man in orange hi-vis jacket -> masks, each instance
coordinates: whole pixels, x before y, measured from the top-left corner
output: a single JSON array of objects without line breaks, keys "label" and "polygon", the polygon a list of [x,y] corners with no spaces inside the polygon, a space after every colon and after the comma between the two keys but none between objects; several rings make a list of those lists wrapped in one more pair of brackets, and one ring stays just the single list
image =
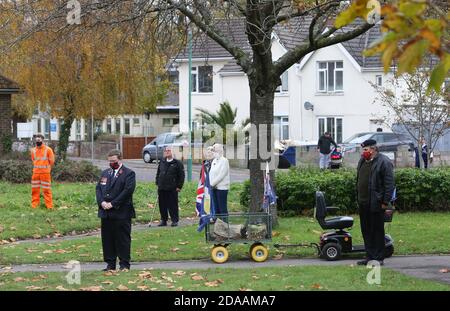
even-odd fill
[{"label": "man in orange hi-vis jacket", "polygon": [[33,163],[32,186],[32,208],[36,208],[40,202],[40,189],[42,188],[47,209],[53,208],[52,194],[51,187],[51,168],[54,164],[54,154],[52,149],[43,143],[44,137],[42,134],[36,134],[35,137],[36,143],[36,147],[31,149],[31,158]]}]

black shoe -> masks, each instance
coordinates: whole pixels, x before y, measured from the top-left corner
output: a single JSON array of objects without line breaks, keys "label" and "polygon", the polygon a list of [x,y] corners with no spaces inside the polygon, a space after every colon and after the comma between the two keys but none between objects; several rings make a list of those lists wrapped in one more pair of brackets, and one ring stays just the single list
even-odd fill
[{"label": "black shoe", "polygon": [[172,222],[171,225],[171,227],[175,227],[178,226],[178,222]]},{"label": "black shoe", "polygon": [[114,268],[110,267],[107,267],[101,270],[104,272],[115,271],[116,270],[115,266]]},{"label": "black shoe", "polygon": [[158,225],[158,227],[167,226],[167,222],[165,221],[161,221]]}]

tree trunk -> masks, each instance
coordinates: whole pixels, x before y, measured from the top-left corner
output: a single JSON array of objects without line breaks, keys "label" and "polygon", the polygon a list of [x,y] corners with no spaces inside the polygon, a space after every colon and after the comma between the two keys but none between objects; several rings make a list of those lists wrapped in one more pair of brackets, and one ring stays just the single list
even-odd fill
[{"label": "tree trunk", "polygon": [[[273,123],[273,113],[275,82],[271,83],[257,83],[255,78],[249,76],[250,92],[250,115],[251,123],[256,126],[257,131],[251,131],[250,142],[249,164],[251,185],[250,190],[251,197],[250,204],[250,212],[256,212],[261,210],[264,196],[264,186],[265,163],[271,161],[271,158],[260,154],[262,149],[273,155],[273,139],[271,131],[271,127]],[[273,226],[278,225],[276,208],[271,208],[273,219]],[[271,166],[270,175],[272,185],[274,185],[274,170]],[[260,127],[262,125],[267,125],[267,131]],[[265,142],[262,136],[263,135],[266,137]]]},{"label": "tree trunk", "polygon": [[72,114],[68,114],[70,115],[65,116],[63,120],[63,125],[62,123],[61,127],[57,152],[57,160],[58,162],[65,161],[67,156],[67,150],[68,148],[71,129],[72,124],[74,120],[74,118]]}]

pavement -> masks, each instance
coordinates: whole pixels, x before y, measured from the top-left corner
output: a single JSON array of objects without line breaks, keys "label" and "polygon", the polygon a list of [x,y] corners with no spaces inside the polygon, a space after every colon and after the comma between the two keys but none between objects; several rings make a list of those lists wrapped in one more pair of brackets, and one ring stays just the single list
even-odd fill
[{"label": "pavement", "polygon": [[[175,261],[153,262],[140,262],[132,263],[132,270],[157,269],[207,269],[222,268],[253,269],[265,267],[320,266],[348,266],[357,264],[355,259],[346,259],[332,262],[313,258],[306,258],[304,259],[282,259],[278,260],[270,259],[261,263],[254,262],[249,259],[231,261],[221,264],[216,264],[208,260],[195,260]],[[450,284],[450,273],[442,273],[441,270],[450,268],[450,255],[425,255],[423,256],[395,256],[385,260],[385,267],[413,277],[439,282],[446,284]],[[40,273],[55,272],[69,272],[73,267],[64,262],[59,264],[35,264],[15,265],[1,268],[0,272],[36,272]],[[81,272],[94,271],[100,271],[105,267],[105,263],[96,262],[91,263],[81,263]]]},{"label": "pavement", "polygon": [[[157,167],[156,162],[152,163],[146,163],[141,159],[127,159],[123,161],[124,165],[130,168],[135,171],[137,181],[142,181],[147,182],[154,181],[156,177]],[[230,168],[230,178],[232,182],[242,182],[249,179],[249,170],[247,169]],[[95,159],[93,161],[89,158],[69,157],[70,160],[78,161],[85,160],[91,162],[98,167],[103,170],[109,167],[109,163],[105,160],[101,160]],[[200,175],[201,165],[193,164],[192,174],[193,180],[197,180]],[[185,172],[187,177],[187,165],[185,165]]]}]

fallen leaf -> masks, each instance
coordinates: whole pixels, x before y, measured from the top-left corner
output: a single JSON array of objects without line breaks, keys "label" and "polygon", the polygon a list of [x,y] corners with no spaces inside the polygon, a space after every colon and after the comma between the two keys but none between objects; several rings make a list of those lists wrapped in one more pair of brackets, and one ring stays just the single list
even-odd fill
[{"label": "fallen leaf", "polygon": [[150,202],[147,206],[152,209],[155,208],[155,205],[151,203]]},{"label": "fallen leaf", "polygon": [[322,289],[323,288],[320,284],[316,283],[311,286],[311,287],[315,289]]},{"label": "fallen leaf", "polygon": [[81,291],[102,291],[103,287],[101,286],[92,286],[88,287],[80,288]]},{"label": "fallen leaf", "polygon": [[254,275],[253,274],[252,279],[256,280],[260,279],[258,276]]},{"label": "fallen leaf", "polygon": [[191,277],[192,280],[197,281],[204,280],[204,278],[200,275],[195,275]]},{"label": "fallen leaf", "polygon": [[60,285],[56,287],[57,290],[62,291],[67,291],[69,290],[65,288],[61,285]]},{"label": "fallen leaf", "polygon": [[186,245],[190,243],[187,241],[183,242],[180,242],[177,244],[182,245]]},{"label": "fallen leaf", "polygon": [[252,291],[252,289],[246,288],[239,288],[239,291]]},{"label": "fallen leaf", "polygon": [[173,275],[179,276],[183,276],[187,273],[186,272],[179,270],[175,272],[172,272]]},{"label": "fallen leaf", "polygon": [[183,287],[179,287],[175,289],[177,290],[175,291],[183,291]]},{"label": "fallen leaf", "polygon": [[22,277],[16,277],[18,278],[14,278],[14,282],[21,282],[26,280]]},{"label": "fallen leaf", "polygon": [[46,254],[54,253],[53,252],[53,250],[45,250],[41,253]]},{"label": "fallen leaf", "polygon": [[139,289],[142,290],[148,290],[148,286],[142,285],[136,287]]},{"label": "fallen leaf", "polygon": [[439,272],[442,273],[449,273],[450,271],[450,269],[446,268],[444,269],[440,269]]},{"label": "fallen leaf", "polygon": [[130,289],[128,287],[121,284],[122,285],[120,285],[116,288],[121,291],[127,291]]},{"label": "fallen leaf", "polygon": [[30,285],[32,286],[27,286],[26,289],[29,290],[41,290],[45,289],[45,287],[41,287]]},{"label": "fallen leaf", "polygon": [[128,281],[128,284],[135,284],[137,282],[135,281],[130,281],[132,280]]},{"label": "fallen leaf", "polygon": [[279,260],[283,258],[283,254],[281,253],[282,254],[278,254],[274,256],[273,257],[274,260]]},{"label": "fallen leaf", "polygon": [[205,286],[210,287],[215,287],[219,286],[219,283],[216,281],[211,281],[213,282],[208,282],[204,283]]},{"label": "fallen leaf", "polygon": [[171,250],[172,252],[176,252],[180,250],[179,248],[172,248]]},{"label": "fallen leaf", "polygon": [[151,272],[146,271],[142,271],[142,272],[138,274],[139,277],[144,279],[145,278],[151,278],[152,276]]}]

